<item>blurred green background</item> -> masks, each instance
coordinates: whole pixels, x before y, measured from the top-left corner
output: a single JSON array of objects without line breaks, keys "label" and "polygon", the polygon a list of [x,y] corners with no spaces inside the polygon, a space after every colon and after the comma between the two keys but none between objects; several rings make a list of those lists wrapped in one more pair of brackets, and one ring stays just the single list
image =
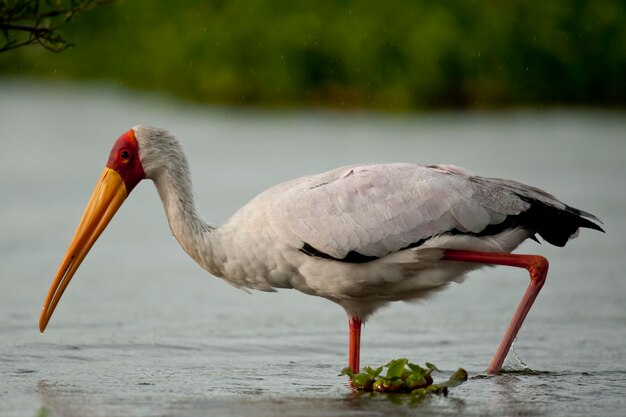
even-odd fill
[{"label": "blurred green background", "polygon": [[294,106],[322,106],[394,110],[560,106],[624,107],[626,103],[626,2],[618,0],[507,1],[331,1],[219,0],[205,1],[129,0],[99,7],[78,15],[60,30],[76,46],[55,54],[33,45],[0,54],[1,76],[29,76],[58,79],[103,80],[132,89],[155,90],[198,102],[279,107]]}]

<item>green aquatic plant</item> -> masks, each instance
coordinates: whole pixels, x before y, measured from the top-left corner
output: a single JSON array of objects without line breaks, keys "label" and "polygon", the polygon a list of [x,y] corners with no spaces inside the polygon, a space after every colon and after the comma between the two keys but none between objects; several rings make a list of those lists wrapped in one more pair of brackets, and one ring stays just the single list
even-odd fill
[{"label": "green aquatic plant", "polygon": [[[447,396],[448,389],[460,385],[468,379],[468,373],[460,367],[447,381],[435,384],[431,375],[433,371],[438,371],[437,367],[431,363],[426,362],[424,367],[410,362],[405,358],[393,360],[383,366],[377,368],[365,367],[364,372],[354,373],[348,368],[344,368],[340,375],[348,375],[352,386],[357,391],[391,393],[403,393],[418,396],[424,396],[430,394],[435,394]],[[383,375],[384,368],[388,369]]]}]

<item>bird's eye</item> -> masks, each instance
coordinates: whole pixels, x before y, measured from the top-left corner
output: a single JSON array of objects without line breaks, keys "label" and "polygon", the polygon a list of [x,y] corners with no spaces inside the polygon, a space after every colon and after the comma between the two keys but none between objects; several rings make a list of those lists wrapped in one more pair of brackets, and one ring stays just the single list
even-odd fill
[{"label": "bird's eye", "polygon": [[128,160],[130,157],[130,153],[126,150],[122,150],[120,153],[120,158],[124,160]]}]

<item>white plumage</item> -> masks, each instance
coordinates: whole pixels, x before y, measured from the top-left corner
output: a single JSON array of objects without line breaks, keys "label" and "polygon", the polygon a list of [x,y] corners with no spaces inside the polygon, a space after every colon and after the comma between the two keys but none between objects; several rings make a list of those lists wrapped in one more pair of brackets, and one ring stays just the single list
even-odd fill
[{"label": "white plumage", "polygon": [[[384,302],[414,298],[448,283],[476,265],[439,264],[442,248],[510,252],[533,232],[522,229],[508,230],[488,238],[444,234],[453,229],[478,232],[493,222],[502,222],[506,214],[518,214],[527,203],[520,201],[510,203],[508,209],[500,213],[489,210],[472,199],[476,193],[469,187],[462,188],[462,177],[422,166],[405,164],[344,167],[319,175],[296,179],[273,187],[262,193],[243,207],[225,224],[216,229],[200,227],[194,229],[204,231],[204,248],[213,248],[196,260],[212,273],[237,286],[266,290],[274,288],[291,288],[330,299],[342,305],[351,316],[356,315],[364,319]],[[305,244],[332,258],[343,259],[351,252],[378,259],[367,262],[343,262],[305,253],[302,249]],[[198,247],[191,242],[185,243],[193,234],[176,232],[177,227],[171,227],[184,248]],[[418,247],[401,250],[420,240],[427,240]],[[182,216],[168,216],[172,225]]]},{"label": "white plumage", "polygon": [[[532,273],[537,266],[521,260],[523,255],[511,255],[505,263],[497,255],[511,252],[523,241],[538,234],[551,243],[561,246],[582,227],[601,230],[593,216],[564,204],[545,192],[513,181],[479,177],[462,168],[450,165],[378,164],[349,166],[279,184],[261,193],[233,215],[228,222],[218,227],[208,226],[195,209],[188,164],[179,142],[165,130],[139,125],[116,142],[107,166],[119,172],[131,189],[142,177],[153,180],[163,203],[172,232],[185,251],[207,271],[238,287],[272,291],[276,288],[293,288],[308,294],[324,297],[341,305],[351,319],[351,343],[350,366],[357,371],[361,322],[382,305],[390,301],[418,299],[443,288],[450,282],[461,280],[465,273],[486,263],[527,267]],[[141,174],[125,172],[124,163],[133,162],[132,148],[135,138]],[[539,289],[533,290],[529,305],[514,325],[513,338]],[[63,275],[73,267],[67,282],[78,266],[71,266],[63,262],[59,274]],[[43,331],[52,311],[45,306],[42,315]],[[498,371],[502,361],[494,357],[490,371]],[[488,252],[477,257],[454,251]],[[122,154],[120,149],[130,149],[130,156]],[[500,350],[508,350],[507,342],[503,341]],[[53,310],[60,295],[54,295]],[[127,179],[139,174],[136,182]],[[542,267],[547,272],[547,263]]]}]

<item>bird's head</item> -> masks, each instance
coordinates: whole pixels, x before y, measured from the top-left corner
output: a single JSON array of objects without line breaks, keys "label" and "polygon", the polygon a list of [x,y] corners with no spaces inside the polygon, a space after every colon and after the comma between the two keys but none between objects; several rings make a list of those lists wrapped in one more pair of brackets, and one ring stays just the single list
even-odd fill
[{"label": "bird's head", "polygon": [[123,184],[127,196],[132,190],[141,180],[145,178],[145,174],[139,153],[139,145],[134,128],[130,129],[118,138],[111,149],[104,173],[113,177],[118,184]]},{"label": "bird's head", "polygon": [[44,331],[64,291],[88,252],[134,187],[144,178],[155,178],[163,166],[163,156],[171,146],[179,147],[178,142],[164,130],[146,126],[137,126],[122,134],[112,147],[107,163],[99,179],[57,273],[46,296],[39,323],[40,331]]}]

